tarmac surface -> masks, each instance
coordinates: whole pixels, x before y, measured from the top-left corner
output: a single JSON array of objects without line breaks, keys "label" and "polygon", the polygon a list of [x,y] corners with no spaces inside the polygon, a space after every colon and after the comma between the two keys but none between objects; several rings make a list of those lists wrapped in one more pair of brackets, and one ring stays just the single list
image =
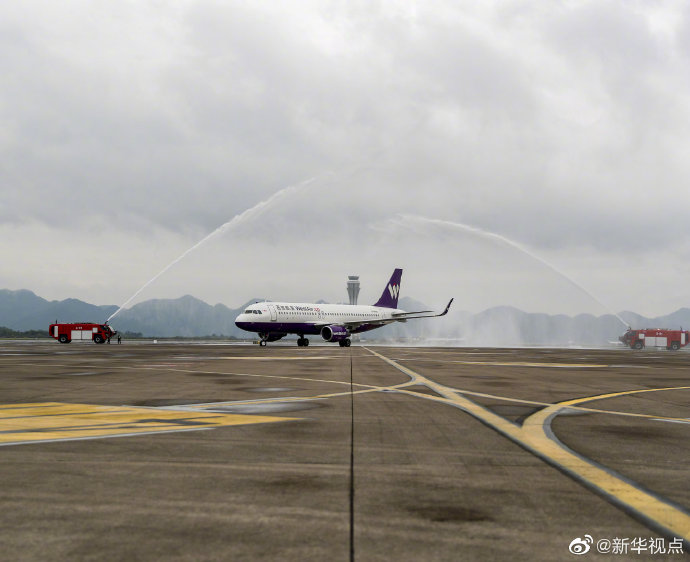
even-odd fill
[{"label": "tarmac surface", "polygon": [[114,344],[0,341],[0,559],[5,560],[516,560],[681,560],[690,540],[690,356],[688,352],[564,349],[490,349],[311,345],[220,345],[123,342]]}]

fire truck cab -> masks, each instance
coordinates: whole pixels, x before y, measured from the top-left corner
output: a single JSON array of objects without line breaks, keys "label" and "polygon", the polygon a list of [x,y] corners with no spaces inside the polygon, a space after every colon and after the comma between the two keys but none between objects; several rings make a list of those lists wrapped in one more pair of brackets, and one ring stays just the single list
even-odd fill
[{"label": "fire truck cab", "polygon": [[103,324],[87,323],[56,323],[49,326],[49,334],[61,343],[69,343],[74,340],[89,340],[99,344],[105,343],[110,338],[118,334],[107,323]]},{"label": "fire truck cab", "polygon": [[656,329],[647,329],[637,330],[629,329],[624,335],[619,338],[622,343],[631,348],[638,350],[649,347],[664,347],[669,350],[677,350],[690,343],[690,335],[688,331],[680,330]]}]

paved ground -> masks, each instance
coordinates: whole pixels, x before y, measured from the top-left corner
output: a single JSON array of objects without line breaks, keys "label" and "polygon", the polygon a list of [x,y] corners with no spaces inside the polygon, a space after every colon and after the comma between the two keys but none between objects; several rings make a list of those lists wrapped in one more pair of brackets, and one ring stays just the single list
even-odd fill
[{"label": "paved ground", "polygon": [[[688,352],[405,348],[365,347],[142,344],[112,345],[0,342],[0,557],[5,560],[349,560],[460,560],[575,560],[568,546],[591,549],[582,559],[685,559],[673,547],[690,537],[690,385]],[[597,555],[610,539],[613,554]]]}]

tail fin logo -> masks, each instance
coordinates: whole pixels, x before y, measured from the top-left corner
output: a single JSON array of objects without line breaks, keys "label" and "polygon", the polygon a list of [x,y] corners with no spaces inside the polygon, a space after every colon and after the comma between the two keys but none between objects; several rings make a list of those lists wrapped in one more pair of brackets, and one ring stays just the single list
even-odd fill
[{"label": "tail fin logo", "polygon": [[392,299],[397,299],[399,292],[399,285],[393,284],[389,284],[388,286],[388,290],[390,294]]}]

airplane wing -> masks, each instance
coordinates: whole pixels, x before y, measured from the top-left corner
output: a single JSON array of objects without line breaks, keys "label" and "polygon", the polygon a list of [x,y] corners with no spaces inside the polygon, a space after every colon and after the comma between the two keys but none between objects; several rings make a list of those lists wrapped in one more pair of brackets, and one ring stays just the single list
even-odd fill
[{"label": "airplane wing", "polygon": [[438,313],[431,311],[421,311],[411,312],[397,313],[393,313],[393,321],[399,321],[416,318],[420,318],[435,317],[443,316],[447,314],[454,299],[452,297],[448,304],[442,312]]},{"label": "airplane wing", "polygon": [[[338,324],[350,329],[355,329],[362,325],[376,325],[381,326],[397,322],[404,322],[410,319],[420,318],[439,317],[447,314],[454,299],[452,297],[448,304],[442,312],[436,313],[433,311],[421,311],[398,313],[394,313],[392,318],[374,320],[341,322]],[[323,323],[318,323],[319,326],[324,325],[322,326],[330,325],[327,321]]]}]

